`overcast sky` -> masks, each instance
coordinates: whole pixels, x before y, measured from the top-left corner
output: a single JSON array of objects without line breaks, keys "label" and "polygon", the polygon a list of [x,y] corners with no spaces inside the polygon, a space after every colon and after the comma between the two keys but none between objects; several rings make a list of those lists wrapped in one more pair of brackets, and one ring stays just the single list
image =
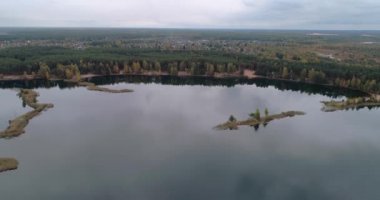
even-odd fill
[{"label": "overcast sky", "polygon": [[26,26],[63,27],[141,27],[188,28],[231,28],[254,29],[370,29],[380,29],[380,0],[0,0],[0,26]]}]

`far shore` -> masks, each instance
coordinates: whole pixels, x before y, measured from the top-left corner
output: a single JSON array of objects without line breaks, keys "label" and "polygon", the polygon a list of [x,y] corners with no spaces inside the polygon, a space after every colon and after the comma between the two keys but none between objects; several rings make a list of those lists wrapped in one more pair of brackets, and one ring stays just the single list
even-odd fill
[{"label": "far shore", "polygon": [[[214,75],[191,75],[190,73],[183,71],[179,71],[177,76],[180,77],[204,77],[225,78],[230,78],[232,77],[239,78],[243,77],[251,79],[261,77],[259,78],[264,78],[263,76],[259,76],[254,74],[255,73],[253,70],[249,70],[245,69],[242,76],[239,72],[233,73],[214,73]],[[22,75],[10,74],[8,75],[4,74],[1,78],[0,76],[0,81],[12,81],[33,80],[43,80],[43,78],[38,77],[34,77],[31,75]],[[110,74],[109,76],[129,75],[151,76],[170,76],[170,74],[166,72],[145,72],[141,73],[133,73],[125,74],[121,73],[117,74]],[[81,74],[81,78],[84,79],[88,79],[90,78],[107,76],[109,75],[96,74],[92,73],[87,73],[89,74]],[[64,80],[64,79],[52,76],[49,80]]]},{"label": "far shore", "polygon": [[[348,87],[342,87],[330,84],[325,84],[315,83],[307,81],[295,80],[280,78],[275,78],[266,76],[256,75],[254,70],[245,69],[241,75],[239,72],[233,73],[215,73],[212,75],[191,75],[190,73],[183,71],[178,71],[177,77],[201,77],[208,78],[206,77],[223,79],[228,78],[234,78],[261,79],[265,79],[269,80],[290,82],[297,83],[304,83],[308,84],[324,86],[329,87],[334,87],[338,88],[347,89],[354,91],[358,91],[363,93],[369,96],[379,96],[380,94],[372,93],[354,88]],[[122,74],[124,73],[106,75],[90,73],[86,74],[81,74],[81,79],[86,80],[97,77],[114,76],[119,76],[123,75],[128,76],[150,76],[154,77],[163,76],[173,76],[166,72],[157,72],[153,71],[153,72],[134,73]],[[40,77],[34,77],[31,75],[16,75],[4,75],[0,76],[0,81],[18,81],[45,80]],[[48,80],[55,81],[64,81],[65,79],[60,78],[53,76]]]}]

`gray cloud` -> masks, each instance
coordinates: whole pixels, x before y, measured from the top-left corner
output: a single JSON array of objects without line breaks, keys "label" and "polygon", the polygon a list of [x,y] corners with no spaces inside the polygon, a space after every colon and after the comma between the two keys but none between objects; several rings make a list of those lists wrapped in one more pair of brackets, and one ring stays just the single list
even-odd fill
[{"label": "gray cloud", "polygon": [[215,1],[211,0],[91,0],[67,0],[63,1],[53,0],[6,0],[0,2],[0,26],[69,26],[76,27],[80,26],[89,27],[147,27],[210,28],[249,28],[312,29],[380,29],[380,2],[376,0],[364,0],[360,1],[348,0],[224,0]]}]

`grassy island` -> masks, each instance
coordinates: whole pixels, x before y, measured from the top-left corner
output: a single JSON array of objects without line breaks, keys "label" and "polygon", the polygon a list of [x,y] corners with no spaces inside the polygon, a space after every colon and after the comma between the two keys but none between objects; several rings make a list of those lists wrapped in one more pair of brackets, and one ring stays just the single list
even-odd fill
[{"label": "grassy island", "polygon": [[12,158],[0,158],[0,173],[3,172],[11,170],[14,170],[18,168],[18,161]]},{"label": "grassy island", "polygon": [[322,111],[328,112],[332,112],[340,110],[357,109],[367,107],[380,107],[380,96],[378,95],[372,95],[368,97],[364,97],[348,98],[347,100],[337,101],[321,101],[324,105],[322,109]]},{"label": "grassy island", "polygon": [[251,114],[251,117],[249,119],[241,121],[236,120],[233,116],[230,117],[228,121],[222,124],[216,126],[215,129],[220,130],[237,130],[239,126],[258,126],[262,124],[265,125],[271,121],[285,118],[289,117],[293,117],[297,115],[305,115],[305,113],[300,111],[286,111],[288,112],[283,112],[279,114],[269,115],[268,116],[266,111],[266,117],[260,117],[260,114],[255,113],[257,114]]},{"label": "grassy island", "polygon": [[33,110],[15,118],[15,119],[9,121],[9,125],[6,130],[0,132],[0,138],[10,138],[17,137],[25,132],[25,128],[28,124],[30,120],[37,116],[42,112],[48,109],[53,107],[53,104],[42,104],[38,103],[37,99],[38,93],[32,90],[26,89],[21,89],[19,93],[20,98],[23,100],[23,103],[34,109],[35,110]]}]

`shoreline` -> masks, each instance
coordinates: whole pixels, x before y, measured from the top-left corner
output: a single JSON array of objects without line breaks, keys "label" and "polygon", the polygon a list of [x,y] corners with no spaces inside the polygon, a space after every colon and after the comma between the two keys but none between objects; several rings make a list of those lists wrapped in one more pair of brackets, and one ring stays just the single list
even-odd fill
[{"label": "shoreline", "polygon": [[[331,84],[323,84],[306,81],[288,79],[280,78],[274,78],[266,76],[254,75],[255,71],[245,69],[243,74],[237,73],[227,74],[229,73],[216,73],[213,75],[191,75],[186,72],[181,71],[176,75],[171,75],[166,72],[152,72],[136,73],[122,74],[124,73],[104,75],[91,73],[81,75],[81,79],[87,80],[93,78],[99,77],[116,76],[136,76],[157,77],[164,76],[183,77],[187,77],[191,78],[192,77],[197,78],[195,77],[212,78],[219,79],[240,78],[244,78],[253,80],[256,79],[263,79],[275,81],[281,81],[295,83],[300,83],[314,85],[318,86],[331,87],[341,89],[345,89],[360,92],[369,96],[380,96],[380,94],[367,92],[367,91],[349,87],[344,87]],[[25,81],[42,80],[46,80],[40,77],[34,77],[34,78],[30,75],[25,76],[23,75],[3,75],[3,77],[0,77],[0,82],[5,81],[3,82],[12,81]],[[66,79],[55,77],[53,77],[48,80],[53,81],[66,81]]]}]

